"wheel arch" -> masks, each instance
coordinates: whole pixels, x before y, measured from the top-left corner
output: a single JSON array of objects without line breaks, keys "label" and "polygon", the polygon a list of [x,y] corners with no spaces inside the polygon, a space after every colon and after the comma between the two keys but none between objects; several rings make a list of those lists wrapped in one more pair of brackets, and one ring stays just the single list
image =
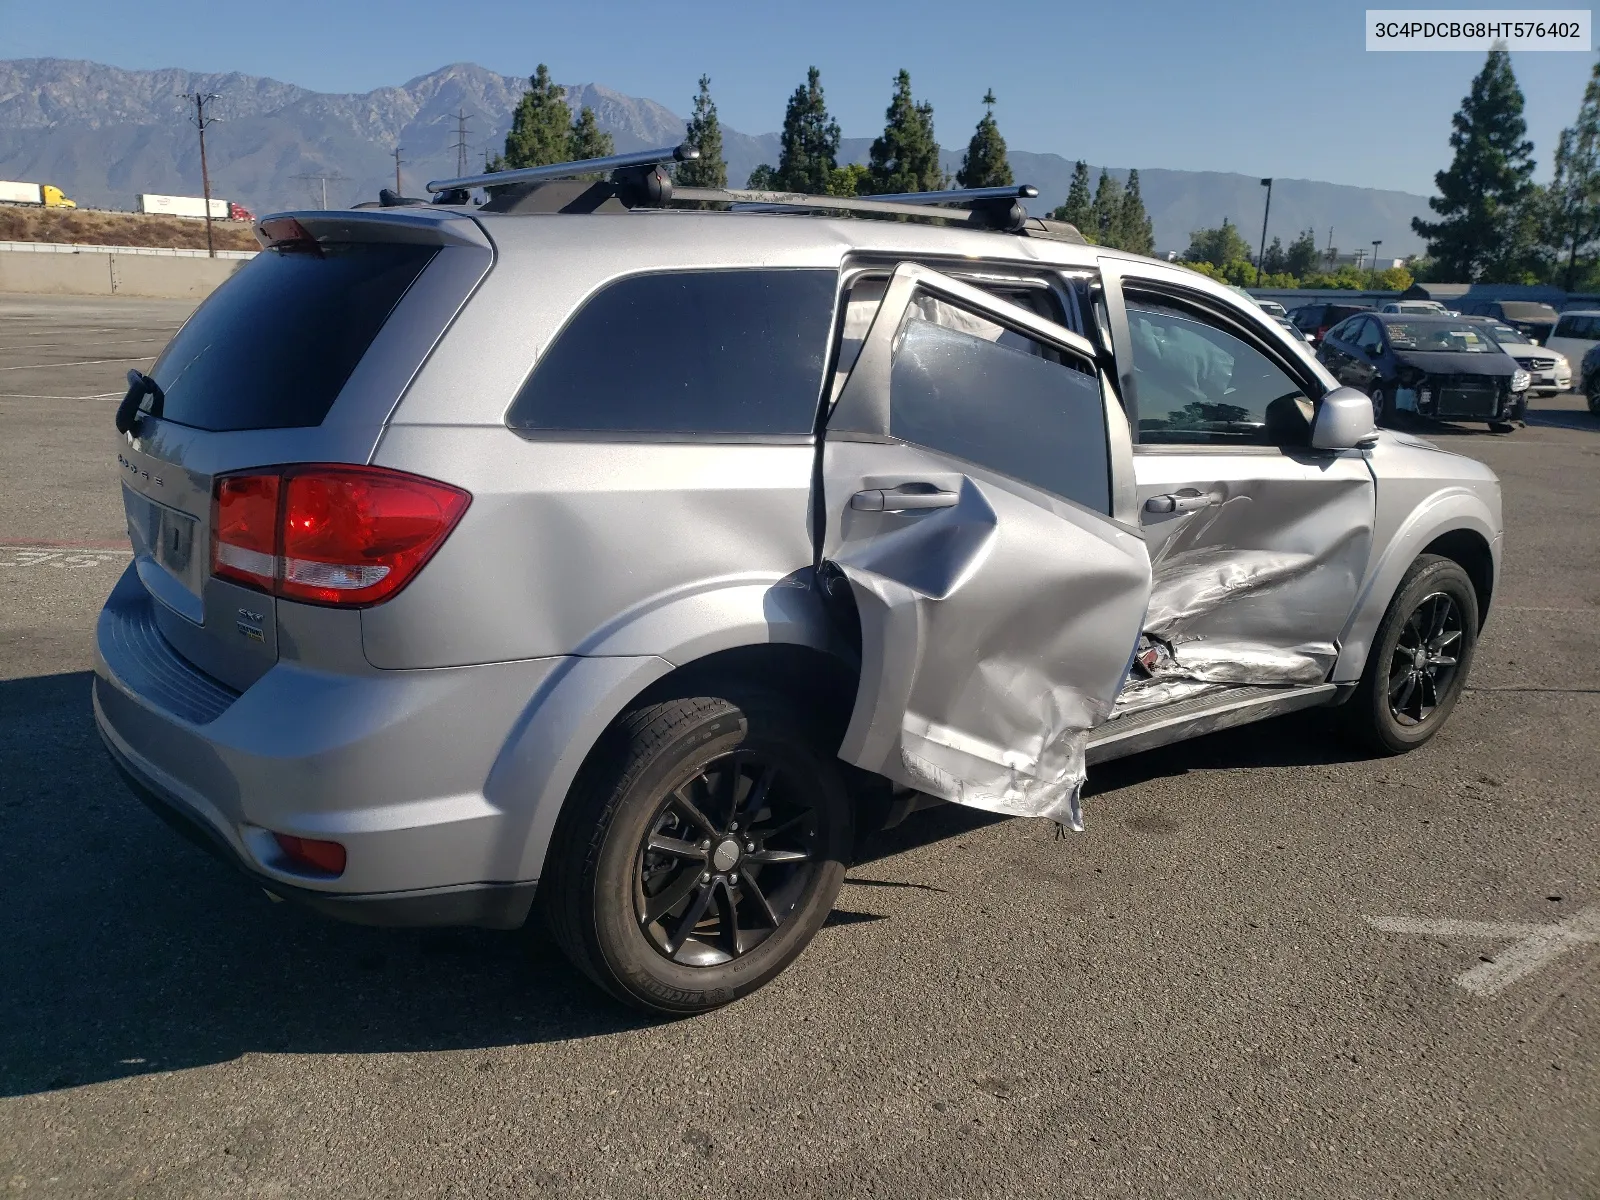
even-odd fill
[{"label": "wheel arch", "polygon": [[1353,611],[1339,639],[1340,654],[1329,680],[1340,684],[1360,680],[1374,635],[1407,570],[1421,554],[1439,553],[1460,563],[1473,582],[1480,604],[1480,629],[1499,573],[1500,541],[1499,514],[1473,489],[1463,485],[1442,488],[1416,507],[1371,564]]},{"label": "wheel arch", "polygon": [[[641,615],[639,624],[615,624],[602,639],[605,649],[649,652],[597,654],[593,645],[563,661],[531,699],[492,768],[484,791],[489,801],[515,817],[508,838],[506,869],[522,880],[541,875],[555,825],[575,777],[604,732],[623,713],[640,704],[694,693],[718,680],[799,688],[809,702],[839,711],[838,729],[842,732],[854,701],[860,666],[845,637],[837,631],[817,593],[787,580],[756,586],[744,581],[723,589],[702,590],[672,603],[683,606],[676,621],[659,608]],[[663,644],[659,635],[671,628],[675,644]]]},{"label": "wheel arch", "polygon": [[1451,559],[1464,569],[1472,583],[1478,607],[1478,618],[1480,631],[1487,617],[1495,583],[1496,567],[1490,541],[1474,528],[1457,528],[1441,534],[1426,545],[1420,553],[1437,555]]}]

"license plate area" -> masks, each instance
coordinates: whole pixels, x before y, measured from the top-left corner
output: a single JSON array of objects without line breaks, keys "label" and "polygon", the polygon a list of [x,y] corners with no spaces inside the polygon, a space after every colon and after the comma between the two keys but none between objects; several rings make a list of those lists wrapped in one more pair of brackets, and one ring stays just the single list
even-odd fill
[{"label": "license plate area", "polygon": [[201,523],[197,518],[153,501],[124,486],[124,496],[130,535],[136,554],[152,561],[198,599],[201,593],[207,568],[207,551],[201,531]]}]

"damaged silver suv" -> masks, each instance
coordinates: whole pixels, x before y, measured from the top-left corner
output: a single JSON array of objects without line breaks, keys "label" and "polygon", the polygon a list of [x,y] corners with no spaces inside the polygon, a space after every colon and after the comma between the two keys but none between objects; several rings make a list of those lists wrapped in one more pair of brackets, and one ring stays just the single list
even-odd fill
[{"label": "damaged silver suv", "polygon": [[1084,244],[1072,229],[1024,217],[1011,192],[863,201],[679,189],[632,155],[605,181],[522,182],[479,206],[466,179],[437,187],[446,202],[263,219],[263,252],[201,306],[123,403],[116,455],[136,557],[99,618],[93,706],[103,741],[138,794],[275,894],[363,923],[517,925],[537,917],[587,975],[625,1002],[666,1013],[694,1013],[750,993],[792,962],[824,921],[842,881],[856,830],[938,799],[1082,828],[1078,797],[1088,764],[1302,708],[1329,705],[1378,753],[1404,752],[1435,735],[1461,694],[1501,562],[1500,489],[1484,465],[1375,426],[1367,397],[1339,387],[1299,341],[1229,290],[1182,268]]}]

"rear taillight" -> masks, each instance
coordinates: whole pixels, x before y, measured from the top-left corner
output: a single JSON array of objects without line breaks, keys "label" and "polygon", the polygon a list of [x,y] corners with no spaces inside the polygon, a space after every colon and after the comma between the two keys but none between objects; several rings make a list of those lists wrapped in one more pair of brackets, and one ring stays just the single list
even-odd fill
[{"label": "rear taillight", "polygon": [[443,483],[383,468],[315,464],[221,477],[214,488],[212,567],[214,575],[266,590],[285,598],[326,605],[367,606],[386,600],[405,586],[442,544],[470,504],[470,494]]}]

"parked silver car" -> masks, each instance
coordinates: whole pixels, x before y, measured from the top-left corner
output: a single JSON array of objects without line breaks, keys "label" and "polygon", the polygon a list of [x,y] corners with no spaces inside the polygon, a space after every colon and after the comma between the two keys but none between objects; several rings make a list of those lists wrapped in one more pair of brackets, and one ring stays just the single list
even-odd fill
[{"label": "parked silver car", "polygon": [[792,197],[758,211],[517,212],[517,202],[298,213],[260,221],[265,251],[206,301],[129,393],[116,450],[135,558],[99,617],[93,708],[104,742],[139,794],[276,894],[364,923],[520,925],[536,912],[580,969],[623,1001],[664,1013],[698,1012],[755,990],[796,957],[828,916],[858,827],[939,800],[1081,826],[1079,793],[1088,764],[1301,708],[1330,704],[1378,753],[1404,752],[1436,734],[1459,697],[1499,571],[1500,489],[1487,467],[1409,436],[1375,430],[1368,398],[1338,386],[1300,341],[1232,292],[1186,269],[1097,247],[1034,220],[988,229],[810,213]]}]

